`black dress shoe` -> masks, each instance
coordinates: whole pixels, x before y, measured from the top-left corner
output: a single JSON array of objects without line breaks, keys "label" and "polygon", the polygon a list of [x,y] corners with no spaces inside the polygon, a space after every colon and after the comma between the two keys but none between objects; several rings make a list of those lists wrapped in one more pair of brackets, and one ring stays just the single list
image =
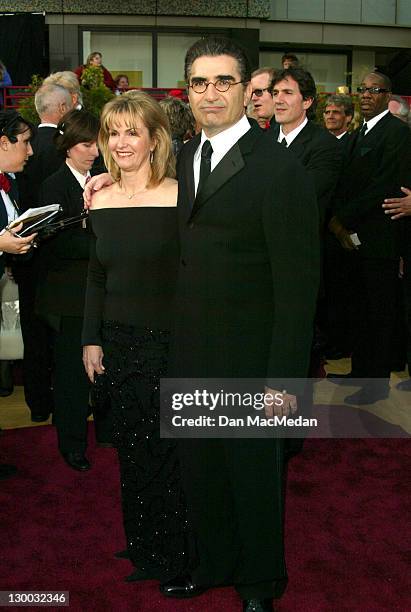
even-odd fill
[{"label": "black dress shoe", "polygon": [[190,576],[179,576],[160,585],[160,592],[167,597],[177,598],[181,598],[181,599],[194,597],[200,595],[209,588],[197,585],[193,582]]},{"label": "black dress shoe", "polygon": [[411,378],[399,382],[396,386],[397,389],[401,391],[411,391]]},{"label": "black dress shoe", "polygon": [[257,599],[243,600],[243,612],[273,612],[273,601],[272,597],[267,599]]},{"label": "black dress shoe", "polygon": [[34,422],[44,422],[48,420],[50,416],[50,413],[42,413],[32,412],[31,415],[31,421]]},{"label": "black dress shoe", "polygon": [[6,464],[0,464],[0,480],[4,480],[15,475],[17,473],[17,469],[15,466]]},{"label": "black dress shoe", "polygon": [[129,553],[127,549],[120,551],[114,553],[114,557],[120,559],[130,559],[130,557]]},{"label": "black dress shoe", "polygon": [[83,453],[79,452],[72,452],[68,453],[61,453],[66,463],[72,468],[79,471],[86,471],[90,469],[91,465],[90,463]]},{"label": "black dress shoe", "polygon": [[128,583],[138,581],[150,580],[154,580],[155,578],[154,577],[149,575],[146,571],[135,568],[135,569],[130,575],[126,576],[124,580]]},{"label": "black dress shoe", "polygon": [[381,400],[387,399],[389,394],[389,390],[385,391],[380,390],[372,390],[364,388],[359,390],[348,396],[344,399],[344,403],[353,406],[359,406],[371,404]]}]

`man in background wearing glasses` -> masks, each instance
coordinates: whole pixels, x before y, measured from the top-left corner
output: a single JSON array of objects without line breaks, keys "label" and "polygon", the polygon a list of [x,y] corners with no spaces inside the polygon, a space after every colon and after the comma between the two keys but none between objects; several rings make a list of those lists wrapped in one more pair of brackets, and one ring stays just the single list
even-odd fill
[{"label": "man in background wearing glasses", "polygon": [[[178,203],[181,261],[177,291],[176,333],[170,371],[171,376],[183,378],[257,378],[262,380],[261,389],[272,387],[272,378],[305,378],[307,374],[319,272],[318,217],[314,189],[302,165],[267,133],[248,121],[245,112],[252,90],[248,62],[243,51],[231,40],[210,38],[198,41],[186,52],[185,71],[191,109],[202,131],[182,148],[178,161],[179,196]],[[189,439],[180,441],[182,475],[194,530],[198,538],[199,565],[193,568],[192,582],[180,579],[162,587],[164,595],[182,597],[198,594],[200,587],[233,584],[243,601],[243,610],[247,612],[272,612],[272,598],[282,596],[287,580],[283,546],[284,474],[283,439],[231,439],[227,432],[227,439]],[[290,389],[279,411],[288,416],[296,410],[295,390]],[[266,406],[266,414],[273,414],[275,408]]]},{"label": "man in background wearing glasses", "polygon": [[276,69],[269,67],[263,67],[254,71],[251,76],[252,95],[251,99],[253,106],[253,112],[252,116],[256,119],[259,125],[262,129],[266,129],[270,127],[270,123],[274,115],[274,104],[270,86]]},{"label": "man in background wearing glasses", "polygon": [[[359,324],[355,334],[356,342],[352,356],[352,370],[348,377],[364,379],[359,390],[344,399],[348,405],[366,405],[387,397],[389,393],[389,381],[392,362],[394,327],[397,305],[397,287],[400,256],[403,244],[410,240],[409,229],[402,221],[394,224],[381,207],[381,201],[396,194],[401,195],[400,187],[404,184],[404,162],[411,147],[411,134],[409,128],[389,112],[388,106],[390,98],[391,83],[388,77],[378,72],[372,72],[365,77],[357,90],[359,94],[363,123],[351,136],[345,151],[346,159],[334,211],[331,228],[343,248],[353,251],[356,259],[355,272],[349,279],[351,296],[355,300]],[[334,381],[348,382],[341,378]]]}]

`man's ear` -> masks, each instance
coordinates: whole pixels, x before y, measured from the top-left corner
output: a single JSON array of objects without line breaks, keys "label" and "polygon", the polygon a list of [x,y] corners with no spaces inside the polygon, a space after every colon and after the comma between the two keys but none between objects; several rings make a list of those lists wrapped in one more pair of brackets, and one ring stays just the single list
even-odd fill
[{"label": "man's ear", "polygon": [[244,89],[244,106],[247,107],[251,100],[252,94],[252,86],[251,81],[249,81]]},{"label": "man's ear", "polygon": [[303,102],[303,107],[306,111],[307,110],[312,106],[314,99],[310,97],[311,98],[304,99]]},{"label": "man's ear", "polygon": [[0,148],[5,151],[9,149],[8,148],[10,144],[10,142],[7,136],[3,135],[2,135],[0,139]]}]

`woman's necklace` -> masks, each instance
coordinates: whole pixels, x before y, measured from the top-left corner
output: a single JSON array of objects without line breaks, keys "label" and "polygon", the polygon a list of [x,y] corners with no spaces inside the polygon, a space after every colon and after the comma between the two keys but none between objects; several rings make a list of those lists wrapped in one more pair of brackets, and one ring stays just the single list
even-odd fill
[{"label": "woman's necklace", "polygon": [[128,200],[130,200],[136,196],[147,191],[147,187],[144,187],[144,188],[137,191],[133,193],[129,194],[126,193],[122,194],[126,196]]}]

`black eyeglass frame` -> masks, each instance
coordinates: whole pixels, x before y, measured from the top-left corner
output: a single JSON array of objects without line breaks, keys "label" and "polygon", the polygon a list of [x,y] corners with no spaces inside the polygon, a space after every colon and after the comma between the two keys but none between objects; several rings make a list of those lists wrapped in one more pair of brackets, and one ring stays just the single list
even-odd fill
[{"label": "black eyeglass frame", "polygon": [[363,94],[364,93],[368,91],[370,94],[374,94],[389,93],[390,91],[389,89],[383,88],[377,86],[371,87],[358,86],[357,89],[357,93]]},{"label": "black eyeglass frame", "polygon": [[[187,87],[193,89],[194,92],[200,94],[205,93],[209,85],[212,84],[217,91],[221,93],[227,92],[232,86],[243,83],[248,82],[243,80],[236,82],[229,81],[226,79],[218,79],[214,82],[208,81],[197,82],[193,84],[187,83]],[[227,87],[221,88],[217,87],[217,83],[222,82],[222,81],[227,82]],[[196,91],[195,87],[203,87],[202,91]]]},{"label": "black eyeglass frame", "polygon": [[267,91],[271,93],[272,94],[271,88],[269,87],[265,88],[257,88],[252,91],[252,96],[255,95],[256,97],[261,98],[264,92]]}]

